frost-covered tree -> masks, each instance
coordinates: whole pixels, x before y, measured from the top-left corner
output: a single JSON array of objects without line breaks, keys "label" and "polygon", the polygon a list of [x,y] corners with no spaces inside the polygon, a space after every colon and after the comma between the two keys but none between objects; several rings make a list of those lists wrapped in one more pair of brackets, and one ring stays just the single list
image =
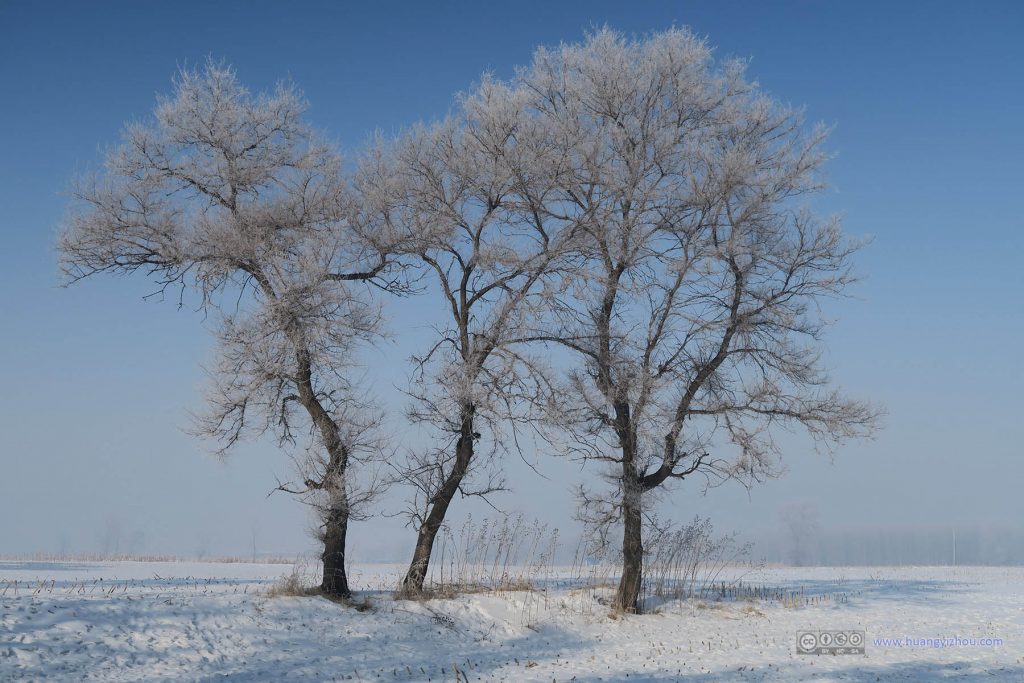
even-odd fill
[{"label": "frost-covered tree", "polygon": [[582,491],[587,518],[599,524],[621,523],[624,529],[618,607],[636,612],[643,573],[642,527],[653,494],[694,475],[755,481],[774,473],[778,448],[771,437],[778,427],[800,426],[825,445],[873,431],[877,411],[867,404],[845,398],[833,388],[821,362],[819,301],[842,293],[851,280],[850,259],[856,247],[844,239],[837,219],[819,219],[799,201],[820,189],[823,129],[805,130],[798,113],[777,104],[746,80],[739,62],[715,63],[708,46],[685,30],[671,30],[637,41],[606,29],[590,35],[585,42],[537,52],[531,66],[519,73],[517,87],[532,95],[528,104],[553,130],[572,169],[557,176],[560,211],[576,216],[584,234],[580,250],[584,265],[565,279],[545,324],[521,340],[556,343],[574,351],[579,360],[564,396],[562,418],[572,429],[579,454],[607,463],[611,493]]},{"label": "frost-covered tree", "polygon": [[574,220],[564,220],[548,207],[554,178],[565,166],[560,150],[536,116],[524,109],[525,93],[487,78],[472,92],[459,100],[456,113],[438,125],[416,127],[391,144],[383,144],[367,157],[358,176],[360,192],[389,207],[388,219],[396,231],[417,235],[414,251],[426,274],[426,295],[437,297],[442,316],[425,351],[414,359],[409,417],[435,436],[433,447],[413,453],[398,477],[415,491],[409,514],[418,534],[414,554],[401,586],[403,592],[421,592],[435,540],[455,495],[486,496],[503,488],[499,465],[493,456],[518,447],[518,429],[532,429],[537,406],[551,399],[545,366],[525,349],[508,343],[530,329],[573,234]]},{"label": "frost-covered tree", "polygon": [[355,464],[378,454],[382,445],[375,431],[377,416],[362,402],[353,401],[352,371],[360,344],[380,335],[380,310],[368,293],[368,283],[387,288],[400,284],[388,258],[396,241],[371,205],[360,204],[343,176],[338,154],[303,122],[304,100],[292,86],[282,85],[269,94],[252,95],[239,84],[233,69],[211,62],[202,70],[181,72],[171,96],[159,98],[153,121],[127,125],[120,145],[108,152],[104,170],[77,183],[72,207],[58,242],[62,265],[69,283],[100,273],[146,273],[162,291],[194,289],[217,325],[218,357],[212,368],[207,410],[197,421],[197,431],[220,440],[219,453],[225,453],[244,436],[272,432],[283,445],[298,447],[299,483],[279,487],[301,495],[318,513],[323,551],[323,593],[341,598],[350,594],[344,565],[348,523],[374,488],[358,484]]}]

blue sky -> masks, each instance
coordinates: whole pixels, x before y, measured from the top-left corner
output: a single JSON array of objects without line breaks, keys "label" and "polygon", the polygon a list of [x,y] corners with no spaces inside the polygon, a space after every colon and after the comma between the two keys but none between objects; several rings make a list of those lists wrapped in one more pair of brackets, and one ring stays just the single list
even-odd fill
[{"label": "blue sky", "polygon": [[[182,430],[198,400],[211,340],[193,311],[142,299],[149,290],[142,279],[102,279],[61,290],[52,245],[70,178],[98,162],[101,147],[114,143],[125,120],[147,116],[178,67],[213,57],[229,61],[253,90],[290,76],[312,101],[311,120],[352,151],[378,127],[386,133],[445,113],[454,95],[488,70],[505,77],[539,45],[578,40],[589,27],[605,24],[632,34],[684,24],[709,39],[720,55],[750,57],[750,74],[779,99],[806,107],[808,119],[834,125],[828,174],[833,187],[817,204],[822,211],[842,211],[849,234],[874,236],[858,265],[866,279],[851,299],[827,307],[838,322],[827,338],[836,378],[853,393],[886,405],[886,428],[875,441],[843,447],[832,464],[793,438],[786,477],[749,492],[730,486],[701,497],[696,486],[677,491],[670,506],[681,519],[707,512],[723,527],[758,535],[773,530],[781,505],[802,500],[818,510],[822,527],[1022,525],[1024,341],[1022,258],[1024,229],[1024,6],[1019,3],[646,2],[381,3],[36,3],[0,1],[0,200],[3,242],[0,264],[0,553],[100,549],[113,543],[149,552],[245,553],[255,539],[259,550],[290,552],[310,548],[302,506],[283,496],[265,496],[288,463],[270,444],[246,444],[224,465]],[[518,495],[499,502],[512,511],[537,500],[538,514],[558,524],[572,512],[565,490],[583,475],[571,464],[537,456],[545,481],[510,463]],[[411,537],[393,520],[355,534],[355,557],[404,557]],[[406,341],[389,358],[417,347],[416,315],[406,303],[393,307],[391,326]],[[401,367],[382,369],[382,387],[402,377]]]}]

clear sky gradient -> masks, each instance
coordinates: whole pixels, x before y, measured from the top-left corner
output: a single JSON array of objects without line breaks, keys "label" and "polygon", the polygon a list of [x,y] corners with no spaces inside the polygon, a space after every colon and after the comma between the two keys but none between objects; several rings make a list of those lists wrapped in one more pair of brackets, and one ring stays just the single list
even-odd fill
[{"label": "clear sky gradient", "polygon": [[[750,57],[750,74],[779,99],[806,106],[808,119],[835,125],[828,171],[833,187],[818,203],[820,211],[844,211],[847,232],[875,238],[858,262],[865,279],[851,300],[831,304],[826,313],[839,320],[827,339],[836,379],[852,393],[886,405],[885,429],[875,441],[843,447],[832,462],[811,452],[802,438],[788,440],[788,475],[750,492],[730,485],[701,497],[699,487],[686,485],[663,505],[683,520],[699,512],[754,539],[777,532],[780,509],[796,500],[817,511],[822,529],[1024,527],[1024,360],[1024,280],[1020,272],[1024,243],[1024,4],[1017,2],[382,2],[367,3],[173,2],[0,2],[0,434],[0,554],[64,550],[229,554],[300,551],[312,547],[302,506],[283,495],[265,496],[289,465],[271,443],[244,444],[226,464],[209,457],[204,444],[181,432],[198,400],[211,341],[198,315],[171,302],[142,301],[149,289],[143,279],[100,279],[61,290],[52,243],[72,176],[99,163],[101,147],[115,143],[124,121],[150,115],[156,93],[167,92],[176,69],[214,56],[235,65],[243,82],[256,91],[290,76],[312,101],[311,120],[353,151],[378,127],[386,133],[445,114],[454,95],[489,69],[504,78],[538,46],[578,40],[589,27],[604,25],[637,34],[683,24],[708,37],[722,56]],[[509,465],[516,493],[494,501],[506,510],[524,510],[565,528],[573,507],[567,489],[588,475],[569,463],[539,454],[532,457],[546,481],[515,461]],[[394,519],[360,525],[353,535],[353,558],[406,558],[413,537]],[[425,318],[413,304],[391,308],[391,327],[404,341],[385,353],[397,360],[419,347]],[[380,395],[391,395],[405,368],[398,363],[375,371]],[[455,517],[479,509],[456,503]],[[398,508],[403,491],[386,504]]]}]

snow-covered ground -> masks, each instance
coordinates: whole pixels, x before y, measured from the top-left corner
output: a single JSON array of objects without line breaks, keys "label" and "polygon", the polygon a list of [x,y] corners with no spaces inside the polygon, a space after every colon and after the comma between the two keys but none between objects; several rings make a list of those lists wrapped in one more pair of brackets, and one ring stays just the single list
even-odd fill
[{"label": "snow-covered ground", "polygon": [[[1024,568],[768,568],[746,578],[746,582],[796,592],[798,599],[669,601],[650,614],[612,619],[599,591],[573,590],[554,580],[545,591],[476,594],[427,602],[395,601],[385,589],[395,581],[395,567],[367,565],[353,569],[354,584],[363,587],[373,606],[362,612],[315,597],[267,597],[268,586],[291,569],[286,565],[182,562],[47,563],[41,562],[0,562],[0,680],[137,681],[169,680],[448,681],[460,680],[557,681],[1024,681]],[[865,655],[797,655],[797,630],[858,629],[866,633]],[[914,646],[882,645],[878,639],[934,639]]]}]

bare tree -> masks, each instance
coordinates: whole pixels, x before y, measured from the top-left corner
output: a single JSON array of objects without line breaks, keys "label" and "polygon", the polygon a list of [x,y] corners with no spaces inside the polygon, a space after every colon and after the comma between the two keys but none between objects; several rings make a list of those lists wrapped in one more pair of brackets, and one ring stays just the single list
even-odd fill
[{"label": "bare tree", "polygon": [[805,501],[789,501],[779,509],[779,517],[788,547],[788,560],[794,566],[804,566],[811,560],[808,546],[819,540],[820,531],[819,512],[817,508],[813,503]]},{"label": "bare tree", "polygon": [[415,252],[432,282],[430,293],[438,296],[445,316],[427,350],[414,360],[409,418],[437,434],[435,447],[411,454],[408,465],[400,468],[399,479],[415,488],[409,517],[417,529],[417,544],[401,590],[413,593],[422,591],[435,539],[456,494],[485,497],[504,488],[499,469],[491,456],[517,447],[520,427],[532,428],[534,407],[550,399],[551,389],[542,361],[508,344],[528,329],[543,301],[559,259],[572,238],[572,225],[547,208],[554,178],[566,161],[535,116],[523,108],[525,94],[486,77],[476,90],[459,101],[458,113],[437,125],[414,128],[392,145],[381,145],[367,158],[359,175],[360,193],[387,198],[388,219],[400,232],[418,235]]},{"label": "bare tree", "polygon": [[778,105],[745,80],[740,62],[714,63],[707,45],[685,30],[672,30],[635,41],[603,29],[580,44],[538,51],[531,66],[518,74],[519,85],[533,95],[529,105],[556,130],[573,170],[558,175],[561,211],[572,207],[586,235],[580,250],[586,266],[564,280],[548,322],[520,341],[558,343],[576,352],[581,364],[570,374],[562,418],[572,426],[577,453],[607,463],[612,494],[583,493],[588,516],[604,524],[623,523],[623,568],[616,601],[621,610],[637,611],[643,571],[642,526],[650,496],[665,485],[701,474],[711,483],[734,477],[748,484],[774,473],[778,448],[771,438],[777,426],[798,425],[824,445],[872,432],[877,411],[834,390],[821,363],[819,342],[824,323],[817,308],[821,298],[839,295],[852,280],[849,261],[857,246],[844,240],[837,219],[819,220],[797,200],[820,189],[823,129],[804,130],[799,114]]},{"label": "bare tree", "polygon": [[58,243],[64,271],[70,283],[103,272],[126,274],[142,271],[158,284],[158,292],[196,290],[204,310],[216,315],[219,355],[212,369],[207,413],[198,419],[198,432],[221,440],[219,453],[224,454],[244,436],[273,432],[284,447],[305,441],[306,455],[293,457],[299,466],[299,484],[283,484],[278,488],[303,496],[320,514],[320,534],[324,545],[322,591],[330,596],[349,596],[344,557],[348,522],[375,487],[359,487],[352,464],[378,454],[382,444],[374,429],[380,416],[354,400],[352,376],[359,344],[380,336],[380,311],[366,290],[369,283],[388,289],[400,285],[387,259],[395,240],[384,224],[374,224],[374,208],[358,205],[342,174],[338,154],[301,120],[306,103],[293,87],[281,84],[272,94],[250,95],[230,68],[211,62],[201,71],[182,71],[171,96],[159,98],[153,122],[128,124],[121,144],[107,155],[104,172],[77,183],[76,199]]}]

